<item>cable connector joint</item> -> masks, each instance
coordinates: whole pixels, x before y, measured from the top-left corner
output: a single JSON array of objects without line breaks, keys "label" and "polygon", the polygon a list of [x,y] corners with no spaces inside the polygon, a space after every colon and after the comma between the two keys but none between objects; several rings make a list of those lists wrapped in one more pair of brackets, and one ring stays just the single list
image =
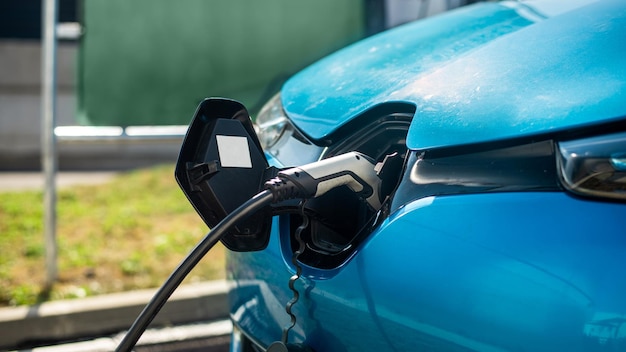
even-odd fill
[{"label": "cable connector joint", "polygon": [[299,186],[299,185],[288,179],[281,177],[275,177],[265,182],[264,188],[272,193],[273,197],[273,203],[281,202],[287,200],[306,197],[303,191]]}]

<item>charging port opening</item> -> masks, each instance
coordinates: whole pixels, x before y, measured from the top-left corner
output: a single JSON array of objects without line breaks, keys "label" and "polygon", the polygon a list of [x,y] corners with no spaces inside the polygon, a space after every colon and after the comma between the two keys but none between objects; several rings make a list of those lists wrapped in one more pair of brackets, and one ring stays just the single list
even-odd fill
[{"label": "charging port opening", "polygon": [[[374,211],[362,200],[355,197],[353,192],[343,185],[318,198],[309,200],[305,203],[305,212],[310,220],[310,225],[301,234],[301,238],[306,244],[306,250],[297,259],[306,265],[323,269],[330,269],[338,266],[348,259],[360,242],[369,235],[377,223],[387,215],[388,202],[384,202],[382,210]],[[328,148],[325,157],[332,156],[355,150],[370,156],[379,162],[385,161],[382,178],[381,196],[382,200],[390,196],[397,185],[401,176],[406,154],[406,137],[412,114],[392,114],[372,122],[349,138],[338,143],[332,148]],[[298,249],[298,243],[295,238],[295,231],[302,223],[302,216],[298,214],[289,214],[290,246],[293,253]]]}]

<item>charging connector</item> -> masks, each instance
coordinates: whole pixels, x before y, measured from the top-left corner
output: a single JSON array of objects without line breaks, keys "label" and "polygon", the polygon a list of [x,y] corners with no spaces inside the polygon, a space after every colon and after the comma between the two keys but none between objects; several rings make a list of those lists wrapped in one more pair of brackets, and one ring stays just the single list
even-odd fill
[{"label": "charging connector", "polygon": [[274,196],[274,203],[297,198],[309,199],[318,197],[331,190],[344,185],[360,196],[364,198],[373,210],[377,210],[381,207],[380,192],[381,180],[375,170],[376,163],[368,156],[358,152],[351,152],[305,165],[280,171],[277,176],[265,183],[265,188],[271,191]]}]

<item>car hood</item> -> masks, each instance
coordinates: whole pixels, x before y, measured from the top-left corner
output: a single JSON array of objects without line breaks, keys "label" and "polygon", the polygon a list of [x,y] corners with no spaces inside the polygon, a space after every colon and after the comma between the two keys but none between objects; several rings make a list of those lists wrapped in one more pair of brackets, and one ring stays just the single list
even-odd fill
[{"label": "car hood", "polygon": [[586,3],[577,2],[577,8],[542,12],[530,3],[483,3],[458,9],[439,16],[409,24],[359,42],[322,60],[299,73],[287,82],[282,89],[282,99],[285,111],[299,129],[313,139],[324,139],[339,127],[374,106],[388,102],[405,102],[415,105],[416,111],[406,142],[410,149],[424,149],[474,144],[546,133],[614,120],[626,115],[626,35],[626,4],[621,0]]}]

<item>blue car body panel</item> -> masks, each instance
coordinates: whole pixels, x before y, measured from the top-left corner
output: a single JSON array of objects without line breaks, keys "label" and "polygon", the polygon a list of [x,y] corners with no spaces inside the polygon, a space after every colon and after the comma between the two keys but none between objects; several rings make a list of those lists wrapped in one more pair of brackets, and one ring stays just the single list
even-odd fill
[{"label": "blue car body panel", "polygon": [[[626,276],[622,273],[626,265],[626,230],[622,224],[626,206],[575,199],[561,193],[551,192],[428,197],[408,204],[386,221],[358,250],[352,259],[343,266],[330,272],[306,267],[305,276],[296,286],[302,294],[293,309],[300,322],[290,334],[291,341],[303,341],[317,351],[388,351],[396,350],[469,351],[601,351],[626,338]],[[280,223],[276,218],[270,246],[265,251],[257,253],[231,253],[229,272],[237,277],[236,288],[231,291],[232,313],[238,325],[266,345],[280,339],[282,329],[290,321],[283,307],[293,296],[287,285],[289,278],[294,272],[285,244],[286,238],[279,233]],[[583,218],[599,218],[602,222],[576,221]],[[520,214],[533,220],[520,222]]]},{"label": "blue car body panel", "polygon": [[399,93],[417,105],[417,113],[408,135],[407,145],[413,149],[422,149],[478,143],[561,131],[606,123],[626,116],[626,26],[626,7],[623,1],[605,1],[582,8],[534,25],[492,42],[438,71],[423,76]]},{"label": "blue car body panel", "polygon": [[391,95],[416,80],[418,76],[440,67],[444,62],[449,61],[491,40],[534,23],[521,16],[512,8],[493,3],[483,3],[449,12],[444,16],[438,16],[408,24],[364,40],[325,58],[305,69],[288,80],[281,91],[284,109],[294,124],[307,135],[314,139],[321,139],[362,112],[379,103],[399,98]]},{"label": "blue car body panel", "polygon": [[362,112],[385,102],[399,101],[415,104],[416,111],[407,142],[410,149],[425,149],[487,142],[554,132],[601,123],[621,118],[626,115],[626,40],[626,7],[621,0],[593,3],[535,24],[519,14],[519,9],[494,3],[459,9],[454,13],[415,23],[359,43],[308,68],[287,82],[282,93],[284,109],[296,125],[313,139],[322,139]]}]

